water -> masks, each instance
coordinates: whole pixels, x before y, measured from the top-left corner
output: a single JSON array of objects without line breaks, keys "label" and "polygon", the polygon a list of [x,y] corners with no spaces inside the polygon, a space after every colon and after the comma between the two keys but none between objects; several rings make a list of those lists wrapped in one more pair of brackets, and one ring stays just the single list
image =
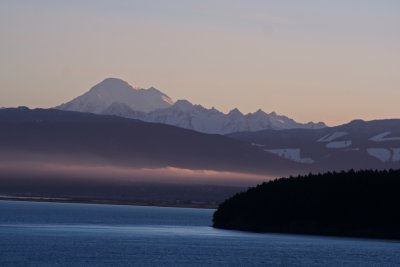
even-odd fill
[{"label": "water", "polygon": [[0,266],[137,266],[319,266],[400,266],[400,242],[391,241],[345,238],[317,237],[271,234],[255,234],[236,231],[217,230],[210,227],[213,210],[125,206],[51,203],[0,201]]}]

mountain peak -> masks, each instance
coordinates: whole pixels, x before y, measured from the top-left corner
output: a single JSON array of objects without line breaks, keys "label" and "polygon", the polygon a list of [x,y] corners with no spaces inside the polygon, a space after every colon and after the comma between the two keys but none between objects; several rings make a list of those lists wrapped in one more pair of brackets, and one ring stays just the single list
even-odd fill
[{"label": "mountain peak", "polygon": [[132,86],[127,82],[121,79],[117,78],[107,78],[93,87],[92,86],[91,91],[120,91],[135,90],[139,89]]},{"label": "mountain peak", "polygon": [[228,115],[233,116],[239,115],[243,115],[243,112],[242,114],[238,108],[236,108],[232,109],[231,111],[229,111]]},{"label": "mountain peak", "polygon": [[128,86],[132,87],[129,83],[121,79],[117,78],[114,78],[110,77],[112,78],[107,78],[105,79],[101,82],[99,84],[107,85],[120,86]]},{"label": "mountain peak", "polygon": [[259,116],[264,116],[269,115],[261,109],[258,109],[257,111],[252,114],[252,115]]},{"label": "mountain peak", "polygon": [[107,77],[109,78],[105,78],[101,83],[121,83],[128,84],[127,82],[119,78],[111,77]]},{"label": "mountain peak", "polygon": [[176,102],[175,101],[165,94],[158,89],[154,87],[151,87],[147,89],[141,89],[141,90],[150,95],[150,94],[154,94],[152,95],[157,98],[157,97],[161,97],[164,101],[171,105],[172,105]]},{"label": "mountain peak", "polygon": [[177,100],[173,106],[181,110],[188,111],[186,110],[191,110],[193,108],[193,104],[187,100],[183,99],[179,99],[181,100]]},{"label": "mountain peak", "polygon": [[149,112],[158,109],[170,107],[173,102],[169,97],[155,88],[141,89],[137,87],[133,87],[127,82],[118,78],[107,78],[97,84],[86,93],[65,104],[59,106],[56,108],[63,110],[86,112],[101,114],[111,105],[114,103],[122,103],[126,105],[134,111]]}]

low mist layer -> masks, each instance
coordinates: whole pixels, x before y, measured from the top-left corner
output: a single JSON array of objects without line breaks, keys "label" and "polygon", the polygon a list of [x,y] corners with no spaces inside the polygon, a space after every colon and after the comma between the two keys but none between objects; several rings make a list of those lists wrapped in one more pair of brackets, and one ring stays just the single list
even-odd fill
[{"label": "low mist layer", "polygon": [[158,183],[201,184],[239,186],[251,186],[274,177],[253,174],[210,170],[198,170],[177,168],[173,167],[157,168],[132,168],[120,166],[89,164],[50,162],[32,160],[26,161],[3,161],[0,165],[0,177],[22,177],[26,178],[33,177],[41,177],[44,179],[54,179],[58,180],[62,179],[91,181],[95,183],[100,181],[112,183],[135,183],[133,182]]}]

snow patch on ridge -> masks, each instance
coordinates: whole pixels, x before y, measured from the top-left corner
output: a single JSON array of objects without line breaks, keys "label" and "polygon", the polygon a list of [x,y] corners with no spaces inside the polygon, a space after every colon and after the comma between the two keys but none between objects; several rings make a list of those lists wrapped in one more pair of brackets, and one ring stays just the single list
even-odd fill
[{"label": "snow patch on ridge", "polygon": [[330,142],[341,137],[348,135],[348,133],[346,132],[335,132],[332,134],[328,134],[317,140],[319,141],[316,142]]},{"label": "snow patch on ridge", "polygon": [[326,143],[326,148],[336,148],[334,149],[345,148],[350,147],[352,145],[352,141],[351,140],[347,140],[345,141],[337,141],[331,142],[327,144]]},{"label": "snow patch on ridge", "polygon": [[389,148],[391,149],[383,148],[368,148],[367,150],[368,154],[378,159],[382,162],[399,162],[400,160],[400,148]]},{"label": "snow patch on ridge", "polygon": [[314,160],[310,158],[301,158],[301,149],[297,148],[293,149],[267,149],[263,151],[265,151],[279,156],[293,161],[306,164],[310,164],[314,163]]},{"label": "snow patch on ridge", "polygon": [[382,162],[388,162],[391,160],[392,154],[390,150],[389,149],[381,148],[369,148],[368,147],[367,152],[369,155],[374,157],[378,159]]},{"label": "snow patch on ridge", "polygon": [[382,133],[372,137],[369,140],[376,142],[395,141],[400,141],[400,137],[386,137],[392,133],[391,131],[387,131],[387,132]]},{"label": "snow patch on ridge", "polygon": [[392,157],[392,161],[395,162],[396,162],[400,161],[400,148],[392,148],[393,153]]},{"label": "snow patch on ridge", "polygon": [[266,145],[255,143],[251,143],[252,146],[260,147],[264,147]]}]

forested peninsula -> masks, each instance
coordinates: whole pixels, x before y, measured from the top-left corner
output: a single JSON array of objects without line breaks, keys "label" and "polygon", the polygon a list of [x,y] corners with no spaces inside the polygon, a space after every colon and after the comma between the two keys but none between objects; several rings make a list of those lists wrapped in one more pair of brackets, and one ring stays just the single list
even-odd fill
[{"label": "forested peninsula", "polygon": [[237,194],[221,203],[213,217],[213,226],[217,228],[261,232],[287,233],[300,234],[346,236],[376,238],[400,239],[400,170],[375,171],[371,170],[361,171],[351,171],[344,172],[330,172],[323,174],[311,174],[303,176],[284,178],[278,179],[261,184],[244,192]]}]

